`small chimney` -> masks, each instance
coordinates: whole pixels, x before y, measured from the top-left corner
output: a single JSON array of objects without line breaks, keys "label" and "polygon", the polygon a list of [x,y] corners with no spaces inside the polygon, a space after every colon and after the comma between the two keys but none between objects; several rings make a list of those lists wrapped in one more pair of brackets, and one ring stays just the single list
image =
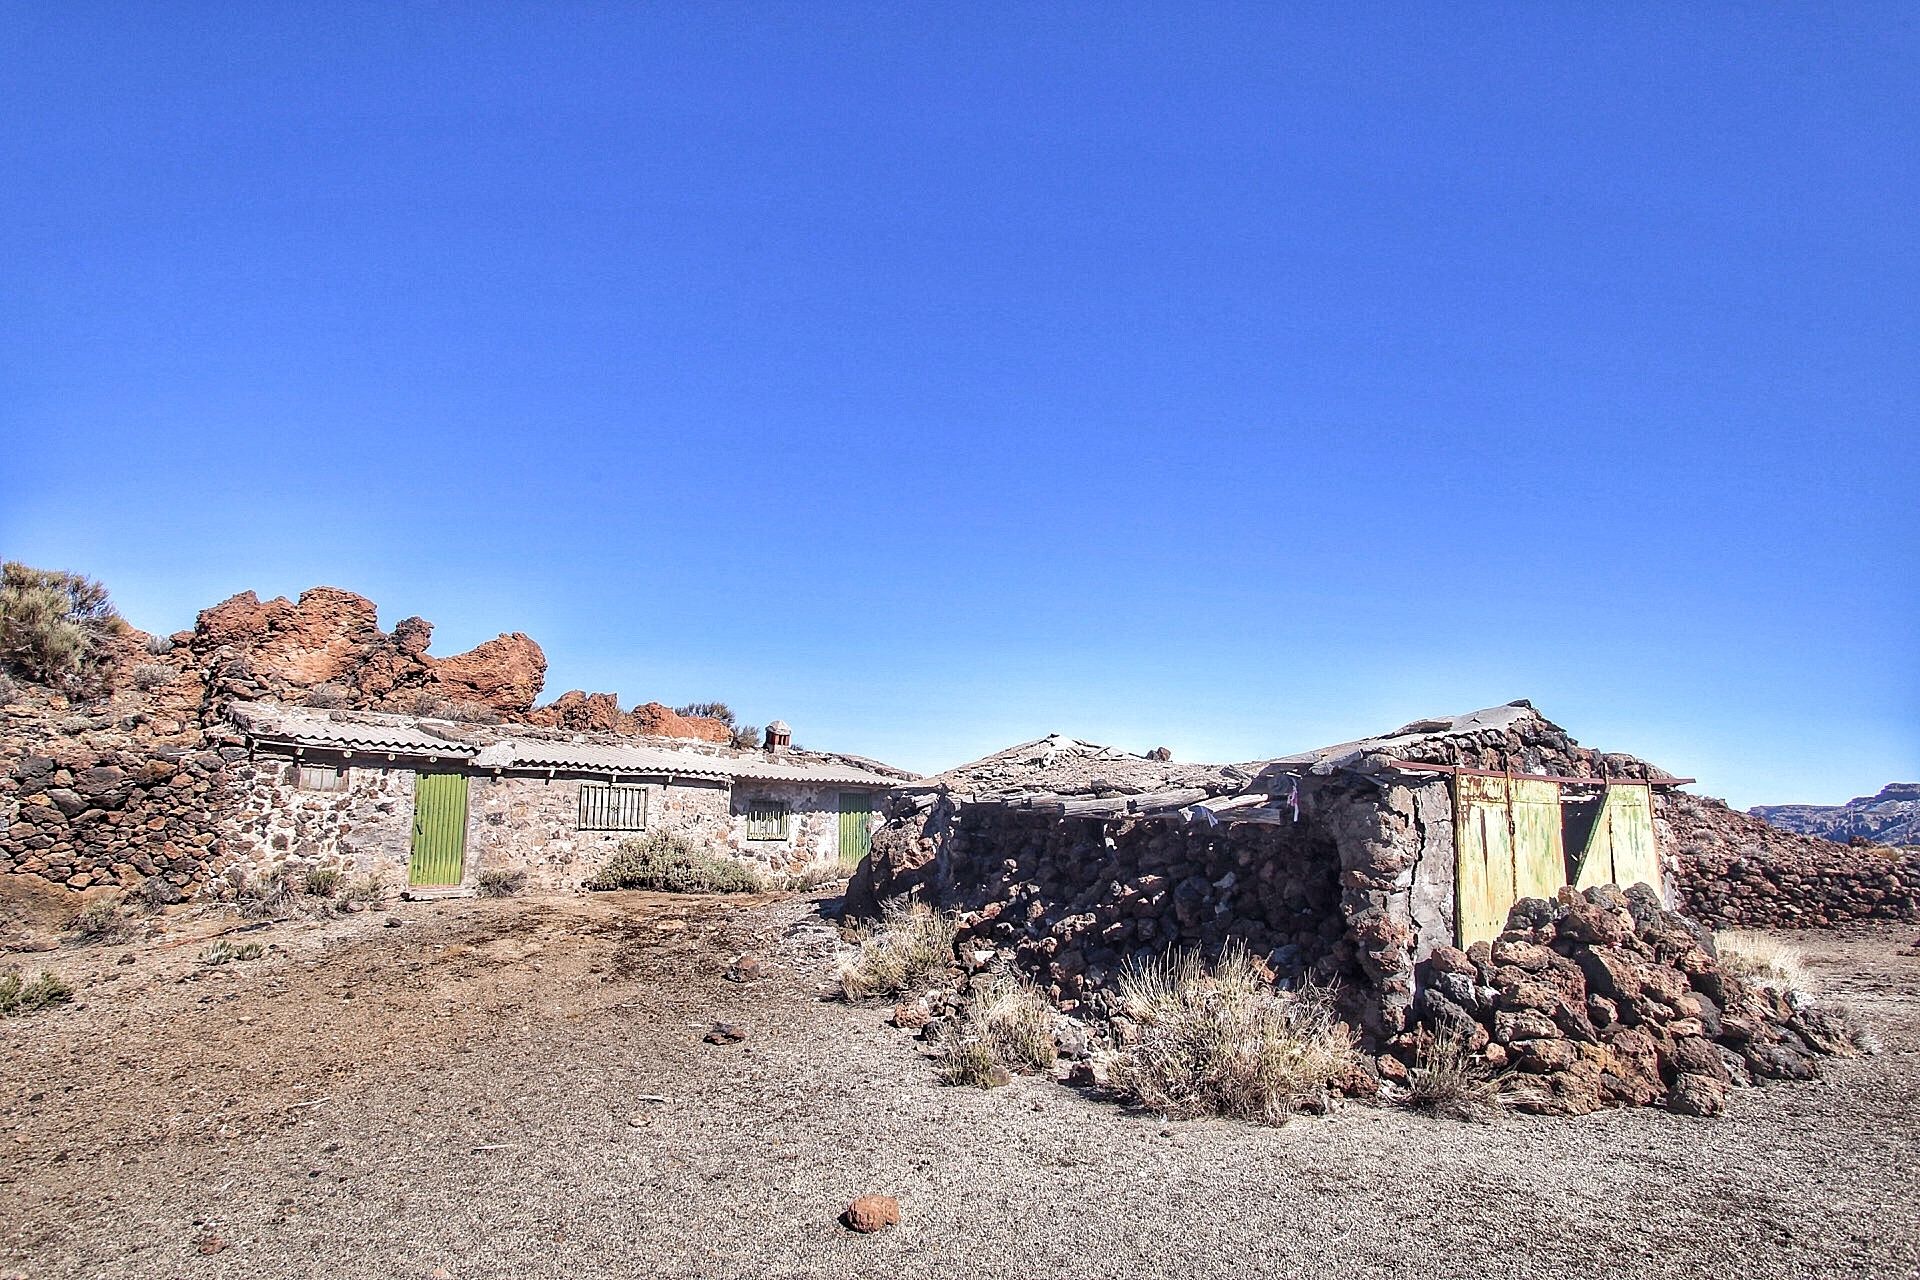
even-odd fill
[{"label": "small chimney", "polygon": [[775,720],[765,728],[765,751],[775,754],[784,754],[790,746],[791,734],[789,726],[783,721]]}]

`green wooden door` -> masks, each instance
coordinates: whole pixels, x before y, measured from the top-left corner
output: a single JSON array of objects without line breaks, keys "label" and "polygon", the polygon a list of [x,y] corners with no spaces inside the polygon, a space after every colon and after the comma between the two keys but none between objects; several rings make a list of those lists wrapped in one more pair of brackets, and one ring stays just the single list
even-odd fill
[{"label": "green wooden door", "polygon": [[414,886],[459,885],[463,880],[468,793],[468,778],[462,773],[417,773],[416,778],[413,836],[408,882]]},{"label": "green wooden door", "polygon": [[863,793],[840,793],[839,798],[839,827],[838,844],[839,862],[843,867],[854,868],[869,854],[871,843],[872,796]]}]

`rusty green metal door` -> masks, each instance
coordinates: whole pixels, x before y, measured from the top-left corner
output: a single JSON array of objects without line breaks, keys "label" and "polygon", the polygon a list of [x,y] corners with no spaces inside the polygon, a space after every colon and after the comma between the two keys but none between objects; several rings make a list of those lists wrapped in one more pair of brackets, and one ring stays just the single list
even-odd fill
[{"label": "rusty green metal door", "polygon": [[417,773],[416,779],[412,851],[407,882],[414,886],[459,885],[463,880],[468,793],[468,779],[463,773]]},{"label": "rusty green metal door", "polygon": [[1652,820],[1650,788],[1643,784],[1615,784],[1605,788],[1604,800],[1580,860],[1575,883],[1582,889],[1609,883],[1625,888],[1637,883],[1645,883],[1658,892],[1662,892],[1662,878]]},{"label": "rusty green metal door", "polygon": [[1511,906],[1521,898],[1552,898],[1567,881],[1559,785],[1550,780],[1462,774],[1455,780],[1456,890],[1456,929],[1460,946],[1497,937],[1504,928]]},{"label": "rusty green metal door", "polygon": [[871,845],[871,819],[873,811],[871,796],[863,793],[839,793],[838,858],[843,867],[854,868],[868,855]]},{"label": "rusty green metal door", "polygon": [[1515,887],[1510,805],[1506,778],[1461,774],[1455,780],[1456,889],[1457,903],[1456,925],[1460,946],[1495,938],[1503,928],[1514,898]]}]

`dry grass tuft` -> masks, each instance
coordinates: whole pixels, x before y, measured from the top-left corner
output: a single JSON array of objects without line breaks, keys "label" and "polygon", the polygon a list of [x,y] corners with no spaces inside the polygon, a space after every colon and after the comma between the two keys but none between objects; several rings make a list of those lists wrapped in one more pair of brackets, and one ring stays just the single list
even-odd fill
[{"label": "dry grass tuft", "polygon": [[69,1002],[73,995],[72,987],[48,971],[43,970],[37,979],[27,982],[16,968],[0,969],[0,1016],[10,1017],[25,1015],[56,1004]]},{"label": "dry grass tuft", "polygon": [[385,876],[377,871],[356,877],[346,883],[340,895],[341,904],[356,902],[362,903],[370,907],[377,907],[391,897],[391,889]]},{"label": "dry grass tuft", "polygon": [[336,898],[345,884],[345,875],[340,869],[331,867],[320,867],[308,870],[303,877],[303,889],[306,895],[329,899]]},{"label": "dry grass tuft", "polygon": [[480,871],[475,879],[475,889],[479,896],[489,898],[507,897],[516,895],[524,889],[528,881],[528,874],[524,870],[495,868]]},{"label": "dry grass tuft", "polygon": [[1778,992],[1783,995],[1794,994],[1808,995],[1814,990],[1799,947],[1760,932],[1745,930],[1728,930],[1715,933],[1715,947],[1723,968],[1747,985]]},{"label": "dry grass tuft", "polygon": [[1404,1106],[1445,1118],[1461,1120],[1484,1120],[1503,1106],[1498,1082],[1485,1062],[1476,1060],[1461,1035],[1440,1035],[1422,1042],[1417,1049]]},{"label": "dry grass tuft", "polygon": [[264,953],[264,948],[260,942],[248,942],[236,944],[226,939],[220,939],[215,942],[202,957],[203,963],[214,967],[235,961],[249,961],[259,959]]},{"label": "dry grass tuft", "polygon": [[942,971],[954,962],[955,918],[918,904],[888,906],[879,925],[853,933],[854,947],[840,956],[837,975],[845,998],[851,1000],[900,995],[923,984],[932,975]]},{"label": "dry grass tuft", "polygon": [[1327,989],[1276,990],[1240,943],[1230,943],[1211,971],[1193,951],[1131,965],[1119,979],[1123,1011],[1137,1026],[1137,1036],[1106,1057],[1107,1078],[1117,1091],[1142,1106],[1179,1118],[1219,1115],[1278,1126],[1303,1108],[1324,1108],[1337,1083],[1356,1066],[1356,1045],[1350,1030],[1337,1018]]},{"label": "dry grass tuft", "polygon": [[944,1038],[939,1065],[940,1078],[945,1084],[989,1088],[1008,1083],[1013,1072],[1042,1072],[1051,1068],[1058,1057],[1053,1033],[1056,1015],[1046,996],[1028,980],[1017,976],[1005,978],[982,978],[975,983],[972,1002],[963,1021]]},{"label": "dry grass tuft", "polygon": [[81,906],[69,915],[64,928],[78,942],[120,943],[125,941],[132,935],[133,927],[125,912],[125,897],[118,893],[110,893]]},{"label": "dry grass tuft", "polygon": [[785,891],[806,893],[828,885],[844,882],[851,873],[836,862],[808,863],[800,868],[790,870],[769,878],[768,887]]}]

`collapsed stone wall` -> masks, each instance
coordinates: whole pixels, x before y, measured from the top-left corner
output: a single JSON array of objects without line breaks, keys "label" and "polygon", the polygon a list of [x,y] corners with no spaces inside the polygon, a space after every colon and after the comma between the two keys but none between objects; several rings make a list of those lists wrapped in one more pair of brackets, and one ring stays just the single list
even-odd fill
[{"label": "collapsed stone wall", "polygon": [[[1131,956],[1187,946],[1215,955],[1229,938],[1240,940],[1282,979],[1328,981],[1349,979],[1356,960],[1339,911],[1339,862],[1334,845],[1308,826],[1221,825],[1155,819],[1114,822],[1051,816],[990,805],[970,805],[916,824],[897,820],[878,833],[873,864],[884,867],[877,889],[882,898],[913,888],[960,914],[962,938],[1006,951],[1068,1011],[1109,999],[1112,981]],[[928,855],[911,869],[888,850]],[[872,874],[856,896],[876,889]]]},{"label": "collapsed stone wall", "polygon": [[1708,1115],[1723,1111],[1732,1085],[1767,1078],[1812,1079],[1822,1055],[1854,1052],[1857,1034],[1847,1017],[1790,993],[1746,985],[1720,960],[1710,931],[1662,905],[1645,885],[1626,890],[1603,886],[1583,891],[1563,888],[1557,901],[1528,899],[1516,904],[1499,939],[1467,948],[1439,947],[1420,964],[1419,1032],[1398,1036],[1376,1063],[1383,1078],[1405,1082],[1423,1037],[1456,1040],[1495,1069],[1511,1066],[1519,1073],[1507,1095],[1514,1105],[1533,1111],[1581,1115],[1607,1106],[1666,1105],[1685,1114]]},{"label": "collapsed stone wall", "polygon": [[1662,842],[1669,851],[1676,903],[1687,915],[1715,927],[1799,928],[1873,919],[1913,920],[1920,917],[1920,851],[1869,845],[1851,846],[1784,831],[1715,799],[1671,791],[1655,801]]}]

